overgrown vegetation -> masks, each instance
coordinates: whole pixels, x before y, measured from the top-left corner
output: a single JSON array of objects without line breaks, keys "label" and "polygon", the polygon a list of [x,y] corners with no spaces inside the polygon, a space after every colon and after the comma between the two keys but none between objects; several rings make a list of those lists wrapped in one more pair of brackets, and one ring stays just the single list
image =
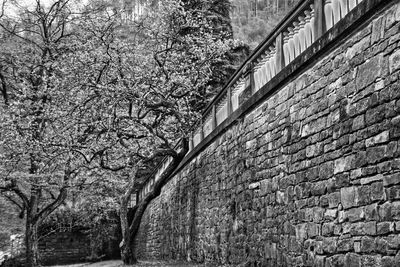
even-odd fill
[{"label": "overgrown vegetation", "polygon": [[266,37],[282,19],[293,6],[299,2],[299,0],[231,0],[233,7],[231,15],[234,37],[249,45],[251,49],[254,49],[260,42],[266,38]]},{"label": "overgrown vegetation", "polygon": [[[189,6],[195,2],[164,0],[158,6],[151,2],[152,11],[127,19],[125,6],[111,1],[93,1],[83,4],[79,1],[57,0],[47,5],[38,0],[32,5],[24,6],[16,1],[3,1],[0,17],[1,38],[0,43],[0,87],[2,95],[0,126],[0,191],[11,195],[11,201],[19,207],[26,220],[25,236],[26,256],[26,266],[39,266],[38,228],[61,206],[73,209],[94,196],[102,199],[96,203],[97,210],[83,211],[91,214],[106,212],[106,206],[110,203],[119,210],[122,233],[121,254],[125,263],[132,263],[136,261],[132,246],[143,213],[150,200],[157,196],[169,172],[161,178],[154,191],[138,207],[131,224],[127,218],[129,199],[163,156],[173,157],[173,164],[169,171],[180,162],[187,149],[187,142],[183,142],[179,151],[174,147],[177,140],[188,135],[201,110],[234,68],[233,50],[240,51],[231,39],[232,33],[224,26],[217,30],[219,19],[215,20],[215,7],[206,1],[199,5]],[[66,198],[72,191],[80,197],[73,201]],[[226,66],[222,72],[215,72]]]}]

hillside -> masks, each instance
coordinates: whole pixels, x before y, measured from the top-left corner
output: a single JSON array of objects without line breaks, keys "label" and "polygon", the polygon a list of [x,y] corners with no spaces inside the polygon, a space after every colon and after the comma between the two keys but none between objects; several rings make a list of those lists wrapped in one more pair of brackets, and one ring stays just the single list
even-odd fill
[{"label": "hillside", "polygon": [[235,39],[238,39],[243,41],[253,49],[266,37],[294,5],[300,1],[298,0],[231,0],[232,6],[231,17],[233,30]]}]

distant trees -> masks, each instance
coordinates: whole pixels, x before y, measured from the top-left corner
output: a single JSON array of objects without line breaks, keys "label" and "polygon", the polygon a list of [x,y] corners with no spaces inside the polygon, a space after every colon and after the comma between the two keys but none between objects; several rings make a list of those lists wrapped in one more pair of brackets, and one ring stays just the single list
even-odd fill
[{"label": "distant trees", "polygon": [[88,187],[93,195],[105,194],[104,188],[113,189],[107,192],[111,202],[118,198],[123,239],[121,252],[124,262],[131,263],[136,261],[132,245],[142,215],[150,200],[156,196],[172,168],[164,174],[154,192],[139,205],[132,224],[127,223],[127,206],[130,196],[136,189],[141,180],[145,179],[162,157],[169,156],[173,158],[173,164],[177,165],[187,150],[187,142],[183,142],[181,151],[177,151],[174,146],[177,140],[188,135],[192,126],[200,116],[201,109],[213,95],[216,84],[222,85],[230,71],[218,73],[218,69],[226,65],[228,70],[234,70],[234,58],[229,52],[237,46],[231,39],[225,6],[201,5],[191,8],[183,2],[172,0],[163,0],[161,5],[151,5],[158,11],[145,13],[140,19],[127,19],[118,11],[125,6],[105,1],[90,1],[84,7],[79,1],[67,0],[56,0],[47,5],[38,0],[31,6],[25,8],[16,4],[14,12],[7,12],[7,1],[3,2],[0,26],[3,37],[0,41],[0,87],[1,91],[0,118],[0,192],[12,193],[12,200],[26,215],[26,266],[38,266],[38,226],[63,203],[71,190],[87,192]]},{"label": "distant trees", "polygon": [[0,31],[2,35],[0,42],[0,88],[1,94],[0,115],[0,193],[8,194],[12,203],[19,207],[26,220],[25,226],[26,266],[37,266],[39,257],[38,252],[38,228],[42,222],[64,202],[71,188],[85,182],[87,172],[90,168],[89,162],[97,156],[96,152],[98,148],[94,142],[88,138],[92,126],[96,121],[96,116],[88,106],[93,97],[91,93],[96,90],[98,95],[101,89],[97,87],[107,63],[105,55],[101,61],[98,56],[107,52],[107,38],[110,33],[107,23],[110,18],[97,14],[93,11],[80,13],[79,2],[64,0],[53,1],[48,7],[38,0],[33,5],[25,7],[17,1],[2,1],[0,20]]},{"label": "distant trees", "polygon": [[[133,240],[139,227],[141,218],[149,202],[158,195],[162,185],[187,151],[188,145],[185,140],[178,151],[174,146],[177,140],[188,135],[192,126],[199,117],[201,109],[211,98],[214,88],[209,82],[215,78],[214,68],[227,60],[227,55],[235,44],[231,38],[231,34],[223,29],[216,30],[216,23],[208,14],[210,6],[201,4],[189,7],[191,3],[176,1],[163,1],[156,9],[147,13],[139,19],[124,23],[116,34],[119,46],[110,53],[112,60],[111,67],[106,69],[103,83],[103,96],[93,105],[98,105],[99,119],[102,123],[97,125],[96,138],[99,143],[105,144],[104,149],[99,155],[97,162],[103,171],[119,179],[123,191],[119,199],[121,228],[122,232],[121,255],[124,262],[128,264],[136,262],[133,247]],[[138,184],[147,177],[164,155],[172,158],[172,167],[167,170],[156,184],[155,189],[138,205],[132,223],[128,222],[127,214],[129,197],[138,189]]]},{"label": "distant trees", "polygon": [[253,49],[262,41],[281,19],[299,0],[231,0],[233,8],[231,13],[234,37],[241,40],[247,44]]}]

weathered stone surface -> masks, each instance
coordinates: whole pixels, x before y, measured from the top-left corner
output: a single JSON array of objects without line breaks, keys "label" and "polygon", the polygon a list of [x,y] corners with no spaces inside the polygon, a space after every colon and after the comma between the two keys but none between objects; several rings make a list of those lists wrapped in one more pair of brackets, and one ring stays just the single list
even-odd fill
[{"label": "weathered stone surface", "polygon": [[356,200],[357,202],[356,193],[357,192],[355,187],[347,187],[341,189],[341,202],[344,208],[347,209],[349,208],[357,205]]},{"label": "weathered stone surface", "polygon": [[374,145],[387,142],[389,139],[389,132],[388,130],[370,138],[366,139],[366,147],[374,146]]},{"label": "weathered stone surface", "polygon": [[[400,262],[400,232],[400,82],[400,2],[388,0],[393,6],[376,15],[373,20],[359,26],[357,33],[344,40],[342,45],[321,54],[319,62],[281,82],[282,89],[260,100],[260,104],[221,132],[219,137],[180,170],[165,186],[160,196],[148,207],[137,238],[136,248],[140,258],[181,258],[216,265],[220,264],[266,266],[389,266]],[[290,87],[294,90],[290,94],[285,91]]]},{"label": "weathered stone surface", "polygon": [[383,178],[383,185],[385,186],[389,186],[393,185],[400,184],[400,173],[395,173],[397,174],[388,175]]},{"label": "weathered stone surface", "polygon": [[[373,82],[379,77],[381,76],[381,72],[383,68],[383,60],[382,56],[377,56],[361,65],[359,68],[356,79],[356,83],[357,87],[359,90],[364,88],[369,85]],[[396,62],[397,58],[393,60]]]},{"label": "weathered stone surface", "polygon": [[390,73],[392,73],[399,69],[400,69],[400,51],[396,51],[396,52],[392,54],[389,58],[389,63]]},{"label": "weathered stone surface", "polygon": [[378,174],[378,175],[370,177],[362,178],[360,181],[361,185],[370,184],[377,181],[381,181],[383,180],[383,176],[382,174]]}]

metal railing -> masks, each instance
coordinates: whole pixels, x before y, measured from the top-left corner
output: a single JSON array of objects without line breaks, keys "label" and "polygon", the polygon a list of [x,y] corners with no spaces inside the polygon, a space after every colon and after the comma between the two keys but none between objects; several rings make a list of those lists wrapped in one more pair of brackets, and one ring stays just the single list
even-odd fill
[{"label": "metal railing", "polygon": [[[255,50],[235,73],[231,78],[227,84],[209,104],[203,113],[202,118],[194,129],[190,136],[189,145],[189,152],[193,150],[249,98],[264,86],[280,72],[284,68],[300,55],[326,32],[330,29],[342,19],[363,0],[304,0],[299,3],[281,22],[275,29]],[[165,165],[168,159],[167,158],[157,171],[155,176],[149,180],[139,193],[139,201],[143,198],[151,191],[155,181],[159,178],[168,165]]]}]

